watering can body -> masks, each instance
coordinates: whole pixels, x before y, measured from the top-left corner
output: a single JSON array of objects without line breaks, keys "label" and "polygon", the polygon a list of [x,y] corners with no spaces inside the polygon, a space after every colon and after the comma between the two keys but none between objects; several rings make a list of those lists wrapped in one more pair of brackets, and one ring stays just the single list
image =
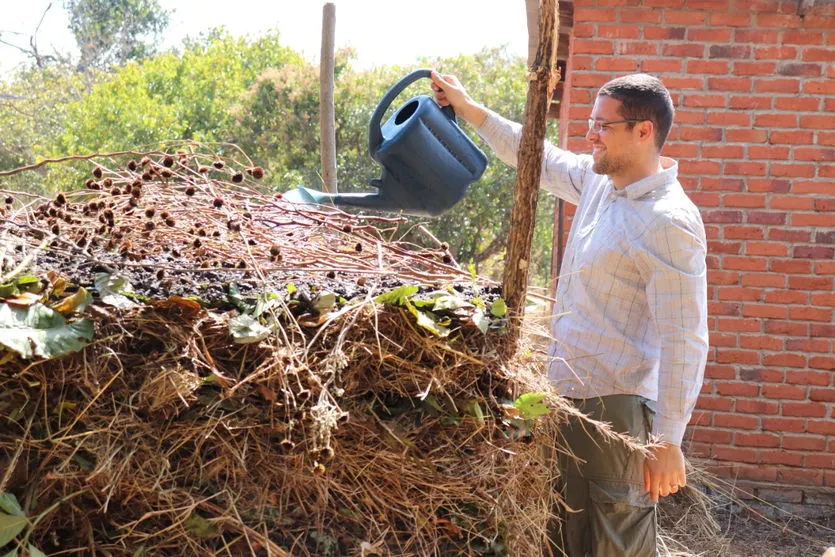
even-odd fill
[{"label": "watering can body", "polygon": [[295,201],[356,206],[379,210],[397,211],[420,216],[437,216],[449,209],[463,197],[468,186],[480,178],[486,168],[487,157],[464,133],[458,125],[451,107],[441,108],[429,95],[420,95],[409,100],[381,126],[382,117],[392,102],[403,89],[417,79],[430,77],[430,70],[423,69],[413,72],[402,79],[389,90],[375,110],[370,121],[369,150],[371,157],[382,166],[381,177],[370,181],[379,190],[374,193],[329,194],[300,187],[284,195]]}]

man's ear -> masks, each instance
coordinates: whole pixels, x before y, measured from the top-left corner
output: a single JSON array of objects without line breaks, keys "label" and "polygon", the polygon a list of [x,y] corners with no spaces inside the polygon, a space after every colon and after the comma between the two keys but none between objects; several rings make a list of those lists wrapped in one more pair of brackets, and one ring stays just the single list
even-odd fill
[{"label": "man's ear", "polygon": [[651,140],[649,141],[654,141],[654,123],[650,120],[645,120],[637,123],[639,138],[642,141]]}]

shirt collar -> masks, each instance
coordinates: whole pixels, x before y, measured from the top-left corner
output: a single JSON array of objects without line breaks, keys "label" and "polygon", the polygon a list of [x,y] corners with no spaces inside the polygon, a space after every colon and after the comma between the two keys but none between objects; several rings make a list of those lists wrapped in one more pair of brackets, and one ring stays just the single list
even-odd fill
[{"label": "shirt collar", "polygon": [[625,194],[628,199],[637,199],[653,191],[674,183],[677,179],[678,166],[676,161],[667,157],[660,157],[660,164],[662,167],[662,171],[651,175],[627,186],[618,193]]}]

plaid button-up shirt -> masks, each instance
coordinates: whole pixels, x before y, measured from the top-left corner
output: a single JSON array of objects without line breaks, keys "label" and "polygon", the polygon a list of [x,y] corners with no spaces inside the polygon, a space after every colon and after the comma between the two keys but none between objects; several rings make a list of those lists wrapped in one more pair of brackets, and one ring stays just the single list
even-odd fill
[{"label": "plaid button-up shirt", "polygon": [[[593,173],[591,155],[577,155],[546,144],[540,187],[577,206],[564,256],[552,326],[554,341],[550,350],[549,377],[562,395],[576,399],[619,394],[637,394],[657,402],[653,431],[662,440],[679,445],[701,388],[708,347],[707,319],[706,242],[704,228],[699,212],[677,180],[677,163],[662,156],[662,171],[617,191],[608,177]],[[478,132],[502,160],[515,167],[522,126],[491,113]]]}]

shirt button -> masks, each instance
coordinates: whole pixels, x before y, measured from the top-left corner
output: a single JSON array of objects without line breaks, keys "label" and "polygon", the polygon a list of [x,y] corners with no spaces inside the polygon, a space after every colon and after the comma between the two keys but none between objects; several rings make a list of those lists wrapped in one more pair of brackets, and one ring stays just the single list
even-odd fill
[{"label": "shirt button", "polygon": [[609,194],[609,198],[611,199],[615,199],[617,196],[618,195],[614,192],[612,192]]}]

